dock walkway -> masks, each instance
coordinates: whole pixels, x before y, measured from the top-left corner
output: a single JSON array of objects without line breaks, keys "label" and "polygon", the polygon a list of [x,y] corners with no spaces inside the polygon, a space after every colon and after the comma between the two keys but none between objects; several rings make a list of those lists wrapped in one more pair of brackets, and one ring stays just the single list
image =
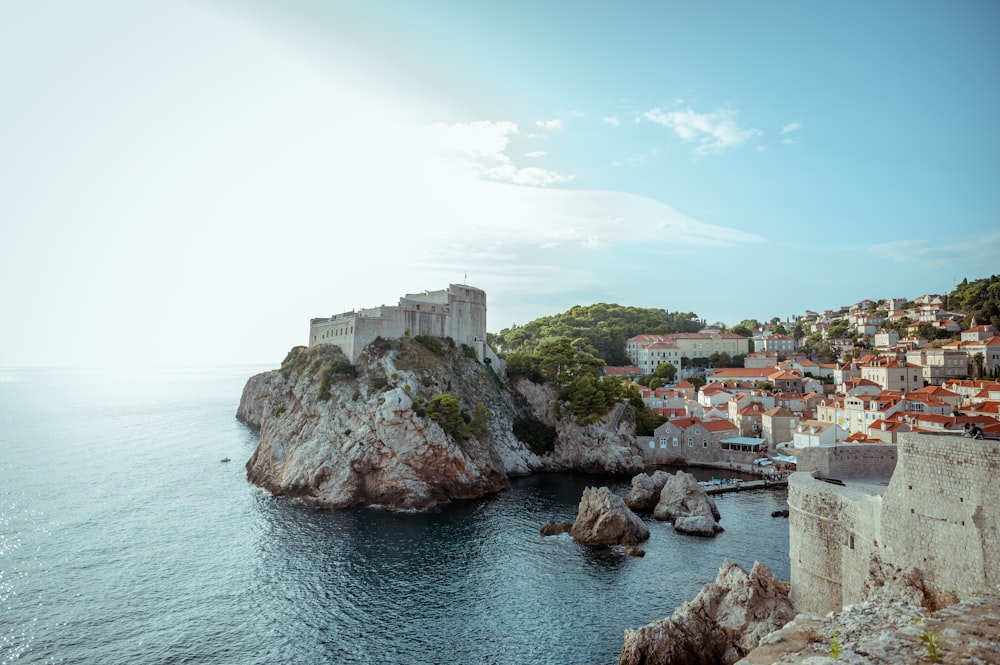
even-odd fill
[{"label": "dock walkway", "polygon": [[702,484],[703,488],[708,495],[760,489],[769,489],[777,487],[787,487],[787,479],[770,481],[760,480],[728,482],[709,484]]}]

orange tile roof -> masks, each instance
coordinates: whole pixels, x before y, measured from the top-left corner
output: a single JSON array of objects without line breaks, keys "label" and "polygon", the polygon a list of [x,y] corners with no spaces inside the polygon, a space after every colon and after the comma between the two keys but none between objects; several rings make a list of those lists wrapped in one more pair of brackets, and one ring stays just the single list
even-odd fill
[{"label": "orange tile roof", "polygon": [[727,420],[719,420],[709,420],[701,422],[701,425],[710,432],[720,432],[739,429],[737,427]]}]

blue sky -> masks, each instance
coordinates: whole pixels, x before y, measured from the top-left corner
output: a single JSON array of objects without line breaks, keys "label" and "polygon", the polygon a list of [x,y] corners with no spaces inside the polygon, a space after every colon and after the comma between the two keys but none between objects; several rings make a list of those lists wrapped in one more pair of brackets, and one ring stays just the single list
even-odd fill
[{"label": "blue sky", "polygon": [[402,294],[464,281],[488,291],[490,331],[601,301],[695,312],[710,322],[786,316],[881,297],[916,297],[997,272],[1000,243],[997,129],[1000,8],[993,2],[718,2],[395,2],[100,0],[84,3],[0,3],[0,176],[5,184],[0,203],[0,277],[5,285],[0,317],[0,365],[273,363],[306,338],[309,317],[395,301]]}]

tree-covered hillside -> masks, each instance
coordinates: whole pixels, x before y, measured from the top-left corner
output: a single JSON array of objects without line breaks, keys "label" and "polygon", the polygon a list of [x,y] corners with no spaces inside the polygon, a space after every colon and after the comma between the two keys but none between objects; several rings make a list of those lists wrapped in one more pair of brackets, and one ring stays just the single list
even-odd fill
[{"label": "tree-covered hillside", "polygon": [[977,325],[991,324],[996,328],[1000,329],[1000,274],[970,282],[965,278],[948,297],[948,307],[965,313],[966,317],[963,322],[967,328],[975,318]]},{"label": "tree-covered hillside", "polygon": [[630,307],[613,304],[600,303],[588,306],[575,306],[562,314],[537,319],[523,326],[500,330],[491,341],[500,353],[533,353],[539,342],[545,338],[562,337],[574,340],[581,339],[595,350],[597,354],[606,364],[618,366],[629,364],[625,351],[625,344],[628,339],[638,334],[664,334],[678,332],[696,332],[704,325],[695,313],[672,313],[662,309]]}]

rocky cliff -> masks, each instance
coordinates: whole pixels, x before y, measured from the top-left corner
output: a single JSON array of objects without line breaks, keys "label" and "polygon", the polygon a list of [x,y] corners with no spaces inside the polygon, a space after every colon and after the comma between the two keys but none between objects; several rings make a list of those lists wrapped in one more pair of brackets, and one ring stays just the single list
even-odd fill
[{"label": "rocky cliff", "polygon": [[[295,347],[279,369],[251,377],[244,389],[236,417],[259,430],[259,445],[246,465],[250,481],[276,494],[294,497],[309,505],[331,509],[361,504],[377,504],[400,509],[425,509],[451,500],[481,497],[510,487],[508,477],[536,472],[573,470],[612,473],[637,473],[643,466],[635,448],[632,427],[625,419],[619,424],[614,412],[602,422],[585,426],[559,416],[552,389],[525,381],[508,386],[487,367],[447,344],[437,348],[407,339],[370,345],[353,367],[335,346]],[[526,417],[555,429],[554,449],[537,454],[513,434],[514,421]],[[435,413],[430,406],[436,395],[455,396],[458,413]],[[476,422],[477,405],[487,422]]]}]

